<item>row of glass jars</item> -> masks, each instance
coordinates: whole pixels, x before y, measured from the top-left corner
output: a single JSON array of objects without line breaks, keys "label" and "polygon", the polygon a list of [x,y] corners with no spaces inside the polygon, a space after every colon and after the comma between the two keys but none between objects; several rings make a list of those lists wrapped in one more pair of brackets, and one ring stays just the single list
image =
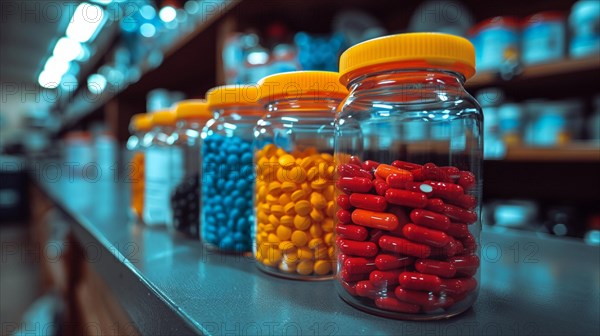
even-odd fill
[{"label": "row of glass jars", "polygon": [[[208,108],[215,114],[203,127],[200,140],[193,142],[198,155],[189,157],[200,169],[197,185],[183,188],[182,196],[200,192],[201,238],[207,244],[222,251],[237,252],[252,251],[261,270],[282,277],[309,280],[330,279],[335,273],[340,296],[353,306],[384,316],[412,319],[432,319],[455,315],[469,308],[476,298],[479,279],[478,243],[480,227],[482,116],[480,106],[463,88],[464,81],[475,73],[473,46],[464,39],[448,35],[421,33],[395,35],[364,42],[349,49],[340,58],[340,73],[308,71],[278,74],[263,78],[258,84],[216,87],[207,93]],[[176,149],[165,155],[161,149],[172,139],[161,114],[154,114],[154,127],[145,154],[145,196],[142,214],[144,222],[154,217],[149,203],[160,204],[150,182],[154,175],[148,169],[151,162],[164,173],[170,163],[183,161]],[[175,185],[186,179],[171,172]],[[197,208],[183,206],[187,215]]]}]

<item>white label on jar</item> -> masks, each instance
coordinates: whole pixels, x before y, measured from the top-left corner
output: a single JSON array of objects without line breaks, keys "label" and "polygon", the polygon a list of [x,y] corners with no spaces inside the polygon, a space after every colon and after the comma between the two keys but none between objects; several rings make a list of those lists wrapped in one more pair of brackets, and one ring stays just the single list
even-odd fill
[{"label": "white label on jar", "polygon": [[170,149],[166,147],[150,147],[146,150],[145,157],[145,181],[144,202],[143,219],[145,224],[150,225],[155,225],[166,224],[169,217],[170,219],[170,199],[171,185],[170,180],[171,176]]}]

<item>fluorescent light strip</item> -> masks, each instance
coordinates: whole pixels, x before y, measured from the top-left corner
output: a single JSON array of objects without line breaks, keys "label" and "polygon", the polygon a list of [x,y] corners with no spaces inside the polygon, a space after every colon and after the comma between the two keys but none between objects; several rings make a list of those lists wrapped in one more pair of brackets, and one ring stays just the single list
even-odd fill
[{"label": "fluorescent light strip", "polygon": [[91,41],[96,35],[106,20],[104,10],[99,6],[84,2],[77,7],[66,30],[66,36],[78,42],[83,43]]}]

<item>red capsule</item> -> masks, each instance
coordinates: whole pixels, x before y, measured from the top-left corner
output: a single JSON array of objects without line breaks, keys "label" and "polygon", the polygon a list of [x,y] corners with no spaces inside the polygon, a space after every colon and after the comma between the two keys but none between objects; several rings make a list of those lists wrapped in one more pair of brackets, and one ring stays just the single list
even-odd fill
[{"label": "red capsule", "polygon": [[445,230],[446,233],[451,236],[457,238],[462,238],[468,236],[470,232],[467,225],[463,223],[451,223],[448,228],[448,229]]},{"label": "red capsule", "polygon": [[464,253],[469,254],[471,254],[475,252],[477,248],[477,243],[474,236],[470,233],[465,237],[461,237],[460,241],[464,247]]},{"label": "red capsule", "polygon": [[394,188],[401,188],[401,189],[405,188],[406,183],[411,182],[413,181],[413,177],[411,173],[407,171],[399,170],[403,172],[404,173],[393,173],[389,175],[386,179],[387,184],[391,187]]},{"label": "red capsule", "polygon": [[426,179],[424,173],[423,167],[418,167],[420,168],[412,169],[410,170],[413,175],[413,180],[416,181],[423,181]]},{"label": "red capsule", "polygon": [[464,196],[464,189],[459,185],[452,183],[448,182],[427,181],[423,182],[430,185],[433,189],[432,193],[433,197],[439,197],[443,199],[452,199],[460,196]]},{"label": "red capsule", "polygon": [[445,204],[442,213],[447,216],[454,221],[463,222],[467,224],[471,224],[477,222],[477,215],[475,212],[461,208],[455,205]]},{"label": "red capsule", "polygon": [[[350,257],[348,255],[343,253],[339,253],[338,256],[338,261],[340,265],[343,265],[346,259]],[[336,241],[336,245],[340,246],[339,245],[339,239],[341,238],[337,238]]]},{"label": "red capsule", "polygon": [[347,210],[351,209],[351,205],[349,200],[349,196],[344,194],[340,194],[342,195],[338,195],[337,199],[337,203],[340,208],[343,209]]},{"label": "red capsule", "polygon": [[384,179],[386,179],[390,174],[397,173],[402,173],[404,172],[411,173],[397,168],[393,166],[385,164],[380,164],[375,171],[375,175]]},{"label": "red capsule", "polygon": [[475,197],[471,195],[465,194],[461,195],[457,195],[456,197],[450,198],[447,199],[446,202],[463,208],[469,210],[473,210],[477,205],[477,201]]},{"label": "red capsule", "polygon": [[377,255],[378,249],[377,244],[370,242],[360,242],[344,239],[340,239],[338,246],[340,251],[347,254],[355,256],[369,257],[373,257]]},{"label": "red capsule", "polygon": [[370,191],[372,187],[371,180],[370,178],[358,177],[342,177],[336,182],[336,186],[341,190],[347,193],[352,193],[356,192],[361,193],[366,193]]},{"label": "red capsule", "polygon": [[392,236],[384,235],[379,240],[379,247],[383,250],[395,253],[422,258],[427,258],[431,253],[431,248],[427,245],[415,243],[403,238],[396,237]]},{"label": "red capsule", "polygon": [[420,209],[413,209],[410,214],[410,218],[413,223],[435,229],[439,230],[446,231],[450,225],[450,221],[448,217],[431,211]]},{"label": "red capsule", "polygon": [[457,168],[452,166],[444,166],[442,167],[438,167],[438,169],[443,170],[446,175],[446,176],[450,178],[451,182],[458,180],[460,172],[461,171]]},{"label": "red capsule", "polygon": [[476,255],[463,255],[461,256],[456,256],[449,259],[449,262],[456,268],[458,276],[471,277],[476,274],[480,264],[480,258]]},{"label": "red capsule", "polygon": [[398,220],[396,216],[392,214],[383,212],[376,212],[367,210],[359,209],[355,209],[352,213],[352,220],[354,224],[356,224],[378,229],[386,230],[390,231],[396,229],[399,224]]},{"label": "red capsule", "polygon": [[453,279],[442,279],[441,282],[442,282],[441,287],[443,290],[449,294],[454,295],[467,293],[473,291],[477,286],[477,281],[473,278],[455,278]]},{"label": "red capsule", "polygon": [[408,239],[415,242],[420,243],[426,244],[433,247],[443,247],[449,244],[451,238],[443,232],[441,231],[429,229],[413,224],[408,224],[404,226],[402,231],[404,236]]},{"label": "red capsule", "polygon": [[375,300],[375,305],[379,308],[385,310],[406,313],[418,313],[420,310],[420,306],[400,301],[394,298],[390,297],[380,297]]},{"label": "red capsule", "polygon": [[362,168],[367,171],[370,172],[376,169],[379,165],[379,163],[375,161],[369,160],[367,160],[362,163]]},{"label": "red capsule", "polygon": [[361,167],[362,165],[362,163],[360,159],[356,156],[351,156],[349,162],[351,164],[357,165],[357,166]]},{"label": "red capsule", "polygon": [[351,222],[351,215],[350,211],[342,209],[339,209],[336,213],[336,215],[338,219],[341,224],[347,224]]},{"label": "red capsule", "polygon": [[377,194],[381,196],[384,196],[386,191],[391,187],[383,180],[376,179],[374,180],[373,181],[373,187],[374,187]]},{"label": "red capsule", "polygon": [[475,175],[472,173],[468,171],[462,171],[459,173],[458,184],[467,190],[472,188],[475,186],[476,182]]},{"label": "red capsule", "polygon": [[428,197],[433,197],[432,193],[433,191],[433,187],[423,181],[419,181],[421,182],[409,182],[405,183],[404,189],[414,192],[419,192],[423,193]]},{"label": "red capsule", "polygon": [[422,169],[423,173],[423,177],[424,176],[426,180],[430,180],[444,182],[452,182],[452,181],[451,177],[447,174],[445,170],[439,167],[432,163],[428,163],[424,165]]},{"label": "red capsule", "polygon": [[342,165],[338,165],[337,170],[340,177],[360,177],[372,179],[373,178],[372,174],[364,170],[359,166],[351,164],[340,164]]},{"label": "red capsule", "polygon": [[430,210],[438,213],[442,213],[443,212],[445,203],[440,199],[438,198],[431,198],[430,200],[429,198],[425,208],[428,210]]},{"label": "red capsule", "polygon": [[378,287],[389,286],[397,285],[399,276],[401,271],[397,270],[384,271],[376,270],[371,272],[369,276],[369,280],[374,286]]},{"label": "red capsule", "polygon": [[407,170],[412,170],[417,169],[422,167],[421,165],[413,163],[398,160],[394,160],[391,165],[397,168]]},{"label": "red capsule", "polygon": [[415,269],[419,272],[427,274],[436,275],[440,277],[449,278],[454,277],[457,271],[454,264],[450,262],[441,261],[437,260],[429,259],[420,259],[415,262]]},{"label": "red capsule", "polygon": [[349,257],[351,258],[346,258],[344,262],[343,267],[349,274],[370,273],[376,269],[375,262],[373,259],[361,258]]},{"label": "red capsule", "polygon": [[379,290],[369,281],[363,280],[365,281],[359,281],[356,285],[356,293],[358,296],[371,298],[373,300],[379,297]]},{"label": "red capsule", "polygon": [[403,302],[411,303],[416,304],[422,307],[424,311],[432,311],[436,309],[450,306],[455,302],[452,298],[445,296],[446,297],[441,297],[433,295],[427,292],[420,291],[408,290],[399,286],[395,289],[394,293],[397,299]]},{"label": "red capsule", "polygon": [[372,229],[371,231],[370,229],[369,240],[369,241],[377,244],[379,240],[379,239],[386,231],[381,230],[377,229]]},{"label": "red capsule", "polygon": [[363,241],[367,239],[369,232],[365,227],[356,225],[352,225],[348,224],[349,225],[336,225],[336,232],[339,237],[348,239],[356,241]]},{"label": "red capsule", "polygon": [[414,258],[406,256],[401,256],[386,254],[379,254],[375,259],[375,264],[378,269],[384,271],[401,268],[409,265],[413,263]]},{"label": "red capsule", "polygon": [[401,237],[403,236],[402,231],[403,226],[410,222],[410,221],[406,213],[406,212],[405,208],[395,205],[391,205],[393,206],[389,206],[387,212],[390,213],[394,214],[398,219],[399,224],[397,228],[394,230],[389,231],[388,234],[395,236]]},{"label": "red capsule", "polygon": [[399,282],[403,289],[407,289],[438,292],[441,290],[442,280],[438,276],[413,272],[402,272],[399,277]]},{"label": "red capsule", "polygon": [[446,246],[439,248],[432,248],[431,257],[440,258],[445,258],[443,259],[449,258],[458,254],[463,253],[464,248],[461,242],[450,237],[450,242]]},{"label": "red capsule", "polygon": [[411,207],[416,208],[424,208],[427,204],[427,198],[424,193],[413,192],[405,190],[391,188],[386,191],[385,198],[388,203]]},{"label": "red capsule", "polygon": [[351,205],[357,208],[369,210],[374,211],[383,211],[387,208],[387,203],[384,197],[370,194],[353,193],[349,197],[349,201]]},{"label": "red capsule", "polygon": [[339,273],[339,276],[343,281],[350,282],[350,283],[359,281],[367,279],[368,275],[367,273],[359,273],[353,274],[348,272],[346,269],[342,268]]}]

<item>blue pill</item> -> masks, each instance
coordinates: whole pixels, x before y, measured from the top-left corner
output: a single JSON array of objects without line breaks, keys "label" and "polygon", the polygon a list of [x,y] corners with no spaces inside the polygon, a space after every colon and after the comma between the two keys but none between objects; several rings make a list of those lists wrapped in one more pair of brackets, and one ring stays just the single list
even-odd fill
[{"label": "blue pill", "polygon": [[230,236],[227,236],[223,238],[219,244],[219,246],[221,249],[228,250],[232,250],[234,246],[234,242],[231,238]]}]

